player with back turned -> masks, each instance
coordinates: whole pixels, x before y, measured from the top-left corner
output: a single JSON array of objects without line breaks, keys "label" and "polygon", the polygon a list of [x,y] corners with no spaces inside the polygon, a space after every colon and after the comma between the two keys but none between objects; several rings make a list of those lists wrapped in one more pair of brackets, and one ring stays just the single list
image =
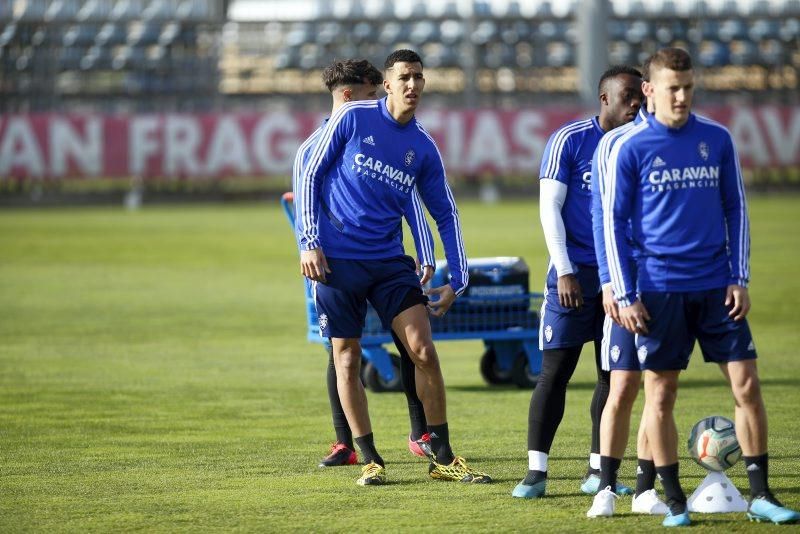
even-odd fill
[{"label": "player with back turned", "polygon": [[[443,316],[468,283],[467,262],[461,234],[459,214],[445,174],[442,158],[433,140],[414,117],[425,83],[421,58],[411,50],[398,50],[386,58],[384,86],[388,96],[376,102],[345,103],[331,118],[322,133],[297,187],[303,197],[296,203],[302,274],[314,281],[314,294],[322,335],[331,339],[340,397],[348,421],[366,463],[357,483],[364,486],[385,483],[385,464],[375,446],[364,389],[360,381],[361,348],[360,343],[367,301],[375,308],[384,326],[395,331],[416,366],[417,391],[424,406],[431,443],[429,475],[434,479],[479,483],[491,482],[491,477],[468,466],[462,457],[455,456],[450,445],[444,383],[437,353],[433,343],[428,313]],[[401,219],[409,210],[420,209],[423,201],[436,223],[451,271],[451,282],[428,292],[437,299],[430,301],[423,293],[413,260],[404,255],[400,229]]]},{"label": "player with back turned", "polygon": [[[736,147],[728,130],[714,121],[691,113],[694,85],[691,57],[685,50],[667,47],[651,56],[648,100],[656,106],[654,116],[620,137],[609,155],[603,203],[605,246],[614,296],[619,305],[619,322],[636,335],[637,355],[644,373],[646,433],[657,472],[663,486],[669,509],[663,526],[684,526],[690,524],[685,495],[678,478],[677,431],[673,415],[680,372],[686,368],[696,339],[699,343],[705,361],[717,362],[730,385],[735,401],[736,434],[742,449],[751,492],[748,514],[752,520],[786,523],[800,520],[798,513],[783,506],[771,493],[768,483],[767,420],[757,372],[755,347],[746,318],[749,308],[749,224],[743,183]],[[635,260],[635,273],[630,263]]]},{"label": "player with back turned", "polygon": [[[323,81],[333,97],[332,113],[336,112],[340,106],[347,102],[377,99],[377,90],[383,79],[382,73],[366,60],[336,60],[322,72]],[[355,464],[357,460],[352,432],[349,426],[339,397],[332,351],[329,351],[329,363],[327,369],[327,383],[336,439],[328,455],[320,461],[319,467],[329,467]],[[423,406],[416,393],[414,366],[398,337],[392,332],[393,339],[400,355],[400,369],[403,388],[407,398],[411,428],[408,444],[411,452],[418,456],[427,457],[423,449],[429,442]],[[433,253],[433,239],[423,213],[411,209],[405,216],[413,236],[423,275],[421,281],[422,285],[432,276],[435,263]],[[294,162],[293,175],[293,189],[297,195],[297,185],[310,155],[323,130],[324,125],[316,130],[301,144]]]},{"label": "player with back turned", "polygon": [[[594,340],[598,379],[590,409],[592,420],[592,439],[589,470],[580,490],[594,495],[599,489],[600,459],[599,427],[601,414],[608,392],[609,373],[600,369],[600,345],[604,312],[602,304],[591,222],[591,195],[590,182],[592,157],[599,141],[605,133],[633,120],[639,110],[642,99],[641,74],[631,67],[617,66],[605,71],[598,84],[600,113],[598,117],[571,122],[560,128],[551,136],[546,147],[540,171],[540,215],[546,243],[551,257],[540,321],[540,347],[543,351],[542,370],[530,402],[528,424],[528,474],[512,491],[512,497],[539,498],[545,494],[550,449],[564,412],[567,385],[575,370],[583,345]],[[631,492],[631,488],[621,487],[617,491]]]}]

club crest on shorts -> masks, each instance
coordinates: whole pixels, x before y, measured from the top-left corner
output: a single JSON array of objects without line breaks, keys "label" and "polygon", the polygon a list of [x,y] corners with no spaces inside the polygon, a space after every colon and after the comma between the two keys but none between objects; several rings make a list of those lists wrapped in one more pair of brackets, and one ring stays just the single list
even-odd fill
[{"label": "club crest on shorts", "polygon": [[705,142],[700,142],[698,146],[698,151],[700,155],[704,161],[707,161],[709,157],[709,147],[707,143]]},{"label": "club crest on shorts", "polygon": [[551,325],[547,325],[544,330],[544,333],[546,341],[549,342],[552,340],[553,332]]},{"label": "club crest on shorts", "polygon": [[621,351],[618,345],[614,345],[611,349],[610,352],[610,356],[613,362],[617,363],[620,357]]},{"label": "club crest on shorts", "polygon": [[644,363],[647,357],[648,353],[647,346],[643,345],[638,349],[637,353],[640,364]]},{"label": "club crest on shorts", "polygon": [[324,331],[327,328],[328,324],[328,318],[327,314],[321,314],[318,319],[320,331]]},{"label": "club crest on shorts", "polygon": [[411,166],[415,158],[415,152],[412,150],[408,150],[405,155],[404,160],[406,166]]}]

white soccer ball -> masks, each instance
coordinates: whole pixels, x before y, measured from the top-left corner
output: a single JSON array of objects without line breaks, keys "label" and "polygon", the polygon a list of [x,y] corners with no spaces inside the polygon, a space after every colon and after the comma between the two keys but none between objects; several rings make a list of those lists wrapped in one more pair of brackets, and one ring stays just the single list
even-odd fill
[{"label": "white soccer ball", "polygon": [[711,416],[701,420],[692,428],[688,441],[689,453],[698,464],[709,470],[721,472],[731,467],[741,458],[742,452],[736,436],[734,422],[722,416]]}]

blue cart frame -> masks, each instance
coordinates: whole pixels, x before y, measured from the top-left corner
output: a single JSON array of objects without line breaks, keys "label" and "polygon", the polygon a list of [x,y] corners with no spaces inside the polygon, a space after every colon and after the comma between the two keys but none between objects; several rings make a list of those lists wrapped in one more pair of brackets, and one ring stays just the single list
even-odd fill
[{"label": "blue cart frame", "polygon": [[[542,355],[538,345],[539,311],[544,296],[540,293],[530,293],[520,295],[500,296],[460,297],[443,318],[431,317],[433,340],[461,340],[480,339],[484,341],[485,350],[480,363],[481,374],[489,384],[515,383],[520,387],[535,387],[541,368]],[[373,307],[369,305],[361,342],[365,364],[362,369],[362,377],[368,387],[374,391],[400,390],[399,357],[392,355],[384,348],[384,344],[393,343],[391,333],[384,329]],[[325,345],[327,350],[331,350],[328,340],[320,336],[316,309],[312,295],[310,282],[306,279],[304,284],[307,322],[307,338],[310,342]],[[285,193],[281,198],[281,204],[292,227],[295,221],[292,193]]]}]

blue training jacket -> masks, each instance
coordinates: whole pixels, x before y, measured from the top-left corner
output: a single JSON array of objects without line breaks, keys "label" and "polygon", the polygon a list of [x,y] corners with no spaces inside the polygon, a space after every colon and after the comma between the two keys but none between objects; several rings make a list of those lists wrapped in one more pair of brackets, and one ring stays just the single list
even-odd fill
[{"label": "blue training jacket", "polygon": [[[421,265],[435,266],[434,247],[433,237],[429,226],[420,205],[418,209],[413,209],[406,212],[405,217],[411,230],[418,258]],[[322,126],[317,129],[301,144],[294,161],[293,170],[293,190],[296,199],[299,191],[298,185],[312,151],[328,120],[327,118]]]},{"label": "blue training jacket", "polygon": [[[603,198],[604,229],[609,271],[615,297],[623,307],[636,301],[636,291],[680,292],[706,290],[736,284],[746,287],[749,280],[749,226],[743,182],[737,153],[732,137],[725,127],[705,117],[691,114],[686,124],[676,129],[667,127],[653,118],[632,128],[619,138],[611,151],[607,165],[607,188]],[[636,260],[639,281],[634,280],[628,261],[633,256]],[[631,244],[625,239],[628,223],[631,228]]]},{"label": "blue training jacket", "polygon": [[571,262],[582,265],[597,266],[597,261],[595,255],[590,214],[591,204],[591,187],[590,183],[592,156],[600,140],[605,133],[600,126],[597,117],[590,119],[569,122],[554,132],[549,139],[544,151],[540,171],[540,179],[554,179],[567,185],[568,189],[561,213],[566,233],[566,241],[567,253]]},{"label": "blue training jacket", "polygon": [[[598,267],[598,273],[601,285],[610,284],[610,279],[604,241],[602,195],[606,187],[605,180],[607,159],[616,141],[626,132],[649,117],[647,112],[642,106],[633,121],[618,127],[606,133],[600,141],[593,156],[591,181],[592,201],[591,209],[593,238]],[[630,239],[630,227],[627,234]]]},{"label": "blue training jacket", "polygon": [[323,130],[310,156],[297,186],[299,197],[295,196],[296,220],[299,246],[303,251],[321,247],[326,255],[333,258],[366,260],[392,258],[403,254],[401,219],[410,209],[422,214],[420,197],[437,224],[451,273],[451,286],[459,296],[468,284],[467,260],[462,238],[458,211],[447,181],[442,158],[432,138],[414,118],[402,126],[387,111],[385,98],[378,101],[362,101],[346,103],[335,112]]}]

